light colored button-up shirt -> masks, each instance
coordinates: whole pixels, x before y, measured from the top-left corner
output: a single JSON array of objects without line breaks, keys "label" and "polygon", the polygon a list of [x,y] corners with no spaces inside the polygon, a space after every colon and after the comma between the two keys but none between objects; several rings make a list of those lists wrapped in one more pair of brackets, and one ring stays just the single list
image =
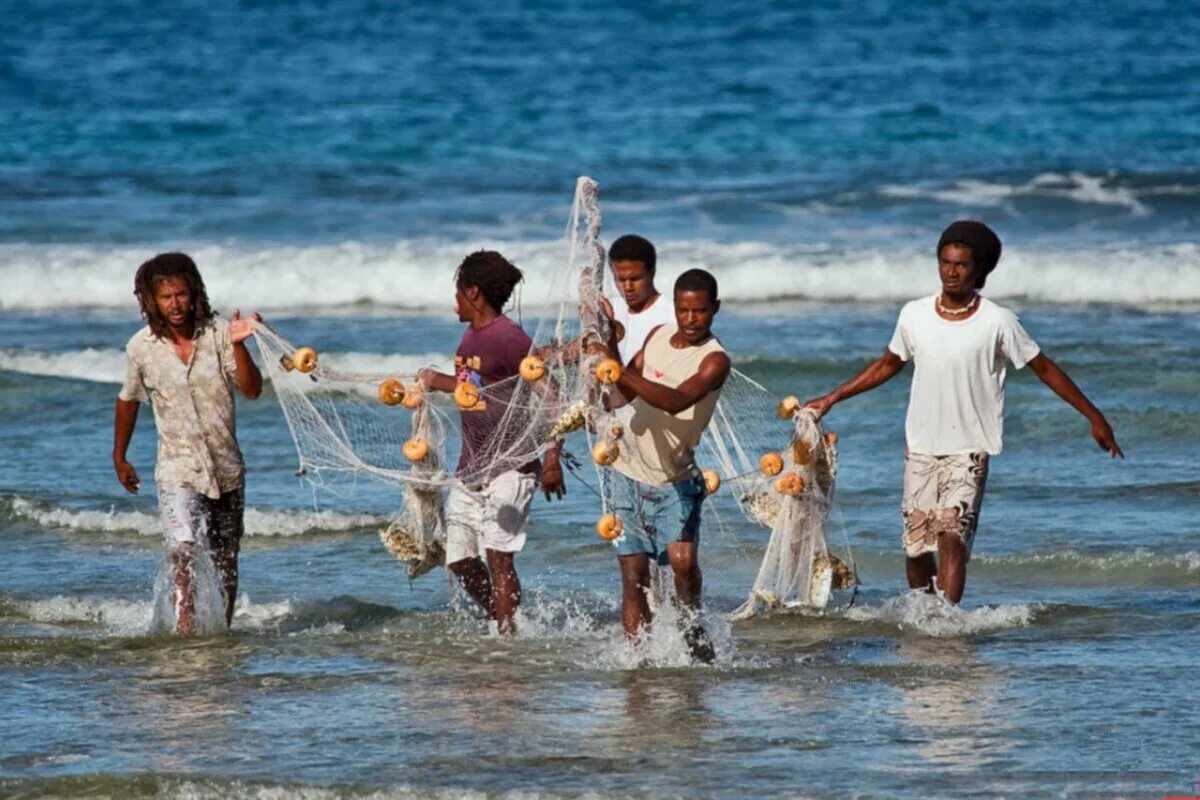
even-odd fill
[{"label": "light colored button-up shirt", "polygon": [[159,487],[186,488],[212,498],[242,488],[244,483],[244,464],[236,438],[234,390],[236,378],[236,364],[228,321],[215,319],[195,332],[192,357],[187,364],[183,363],[168,340],[155,337],[148,326],[134,335],[126,345],[126,376],[119,397],[127,401],[149,402],[153,408],[158,437],[158,446],[155,479]]}]

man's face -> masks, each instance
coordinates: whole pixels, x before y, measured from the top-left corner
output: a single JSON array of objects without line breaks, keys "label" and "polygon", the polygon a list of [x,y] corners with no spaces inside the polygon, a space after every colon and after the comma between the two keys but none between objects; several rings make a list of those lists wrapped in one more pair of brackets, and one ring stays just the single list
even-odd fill
[{"label": "man's face", "polygon": [[939,273],[944,293],[948,295],[960,295],[975,291],[976,285],[976,267],[971,246],[949,242],[944,245],[939,255]]},{"label": "man's face", "polygon": [[679,291],[674,294],[675,315],[678,328],[682,337],[691,345],[698,344],[709,336],[714,316],[718,312],[720,304],[711,300],[708,293],[704,291]]},{"label": "man's face", "polygon": [[641,311],[654,295],[655,291],[653,280],[653,274],[647,270],[643,261],[620,260],[611,262],[617,288],[621,293],[631,311]]},{"label": "man's face", "polygon": [[154,298],[158,312],[172,328],[181,328],[193,320],[192,298],[190,291],[184,278],[180,276],[175,276],[156,281]]}]

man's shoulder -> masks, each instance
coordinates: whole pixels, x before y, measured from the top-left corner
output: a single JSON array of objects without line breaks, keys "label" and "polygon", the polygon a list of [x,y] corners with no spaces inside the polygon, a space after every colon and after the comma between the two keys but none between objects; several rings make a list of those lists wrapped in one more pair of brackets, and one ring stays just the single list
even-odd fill
[{"label": "man's shoulder", "polygon": [[134,356],[144,352],[145,348],[155,340],[149,325],[145,325],[130,337],[127,341],[125,347],[125,351],[129,356]]}]

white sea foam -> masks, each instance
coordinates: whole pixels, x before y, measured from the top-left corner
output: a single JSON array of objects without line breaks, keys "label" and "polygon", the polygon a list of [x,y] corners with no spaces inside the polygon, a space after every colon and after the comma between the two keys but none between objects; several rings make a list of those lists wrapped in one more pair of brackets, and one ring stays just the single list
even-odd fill
[{"label": "white sea foam", "polygon": [[152,602],[110,598],[75,597],[56,596],[42,599],[18,601],[17,605],[23,614],[33,621],[55,625],[85,625],[100,626],[110,633],[120,636],[134,636],[144,634],[149,630],[152,614]]},{"label": "white sea foam", "polygon": [[[480,243],[412,241],[388,245],[354,243],[292,247],[208,244],[190,248],[204,272],[214,305],[228,314],[238,305],[244,310],[339,309],[364,303],[382,307],[449,311],[453,269],[463,254]],[[660,242],[661,283],[668,285],[681,270],[698,266],[712,270],[721,281],[723,297],[737,302],[800,297],[824,300],[898,301],[936,290],[938,283],[930,246],[849,250],[750,242],[728,243],[700,240],[677,240]],[[994,298],[1024,297],[1034,301],[1056,303],[1098,302],[1143,305],[1200,303],[1200,244],[1183,243],[1170,245],[1043,249],[1008,246],[1001,266],[988,283],[987,293]],[[133,310],[130,293],[131,269],[152,252],[146,248],[71,245],[0,245],[0,309],[53,310],[81,306]],[[555,241],[489,242],[510,256],[527,274],[522,299],[526,308],[567,298],[572,288],[559,276],[566,245]],[[1133,278],[1142,274],[1154,274],[1154,281]],[[1072,192],[1092,191],[1078,185]]]},{"label": "white sea foam", "polygon": [[1025,182],[1007,183],[966,178],[949,186],[927,187],[908,185],[886,185],[877,190],[880,195],[889,198],[927,200],[955,205],[999,207],[1021,198],[1032,197],[1045,197],[1060,198],[1087,205],[1101,205],[1121,207],[1140,217],[1151,213],[1134,190],[1128,187],[1115,185],[1109,177],[1073,172],[1067,174],[1043,173]]},{"label": "white sea foam", "polygon": [[955,637],[1028,626],[1039,608],[1037,604],[1022,604],[966,608],[950,604],[940,597],[921,592],[914,591],[886,601],[878,606],[859,606],[848,609],[845,613],[847,619],[865,622],[881,622],[893,624],[904,630],[911,630],[935,637]]},{"label": "white sea foam", "polygon": [[[24,374],[65,378],[107,384],[121,384],[124,374],[124,352],[118,348],[106,349],[89,348],[75,351],[53,352],[10,348],[0,350],[0,369]],[[416,354],[386,354],[359,352],[331,352],[320,355],[324,364],[343,371],[361,373],[411,375],[427,365],[448,369],[453,360],[451,355],[433,352]]]},{"label": "white sea foam", "polygon": [[[157,514],[142,511],[92,510],[76,510],[36,502],[16,495],[0,501],[0,508],[16,517],[30,520],[43,527],[91,533],[133,533],[148,536],[162,536],[162,531]],[[244,517],[246,535],[261,537],[291,537],[316,532],[339,532],[378,527],[386,523],[385,517],[368,514],[349,514],[330,511],[294,511],[247,508]]]}]

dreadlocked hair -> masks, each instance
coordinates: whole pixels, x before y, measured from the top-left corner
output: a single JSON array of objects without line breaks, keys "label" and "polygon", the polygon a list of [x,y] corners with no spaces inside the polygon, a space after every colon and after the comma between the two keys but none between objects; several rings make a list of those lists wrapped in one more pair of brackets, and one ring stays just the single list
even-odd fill
[{"label": "dreadlocked hair", "polygon": [[153,335],[159,338],[166,338],[169,334],[169,325],[159,312],[155,299],[155,291],[158,284],[165,280],[178,277],[184,279],[190,294],[195,324],[198,330],[207,325],[217,313],[210,306],[203,280],[194,261],[187,254],[172,252],[157,255],[140,266],[134,280],[134,294],[138,299],[142,316],[148,324]]},{"label": "dreadlocked hair", "polygon": [[492,251],[476,251],[465,258],[456,271],[456,286],[460,289],[475,287],[479,290],[485,301],[498,313],[502,313],[517,284],[523,280],[523,273],[498,252]]}]

